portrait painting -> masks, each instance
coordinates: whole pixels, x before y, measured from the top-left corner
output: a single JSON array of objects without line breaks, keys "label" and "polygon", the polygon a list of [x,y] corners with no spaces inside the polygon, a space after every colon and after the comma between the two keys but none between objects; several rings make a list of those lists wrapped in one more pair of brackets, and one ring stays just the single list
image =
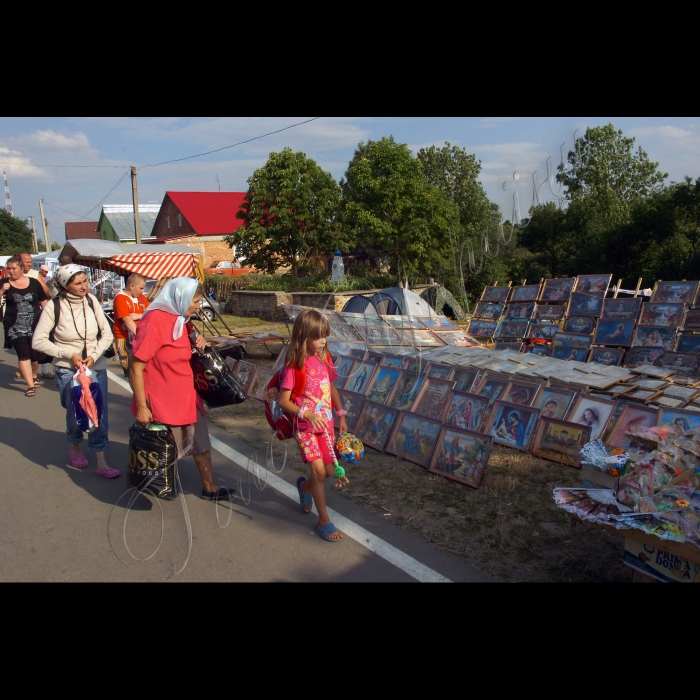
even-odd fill
[{"label": "portrait painting", "polygon": [[539,295],[540,289],[540,284],[533,284],[531,285],[524,285],[512,287],[511,302],[535,301]]},{"label": "portrait painting", "polygon": [[660,281],[656,283],[652,292],[650,303],[658,302],[679,303],[687,305],[695,303],[695,299],[698,287],[698,281],[687,282],[683,281],[676,281],[662,282]]},{"label": "portrait painting", "polygon": [[638,324],[646,326],[678,328],[681,324],[685,309],[684,304],[671,304],[650,302],[643,305]]},{"label": "portrait painting", "polygon": [[489,409],[495,401],[504,397],[510,386],[510,380],[505,379],[488,375],[485,375],[477,387],[471,391],[478,395],[487,398],[489,403]]},{"label": "portrait painting", "polygon": [[505,318],[510,320],[521,319],[528,320],[532,317],[536,305],[534,301],[533,302],[515,303],[510,303],[506,305],[505,312]]},{"label": "portrait painting", "polygon": [[602,298],[579,292],[575,292],[571,294],[567,311],[567,316],[579,316],[600,317],[602,310],[603,302]]},{"label": "portrait painting", "polygon": [[434,473],[475,488],[479,488],[488,462],[492,444],[492,438],[472,432],[445,426],[440,431],[432,458],[428,466],[429,471]]},{"label": "portrait painting", "polygon": [[478,384],[482,376],[482,372],[477,369],[465,369],[457,368],[451,379],[456,382],[455,383],[454,391],[465,392],[471,392]]},{"label": "portrait painting", "polygon": [[620,366],[623,360],[626,351],[622,348],[615,348],[593,347],[590,351],[587,360],[589,363],[593,362],[609,366]]},{"label": "portrait painting", "polygon": [[389,405],[400,410],[410,410],[423,383],[426,378],[425,374],[403,370],[397,381],[395,390],[389,401]]},{"label": "portrait painting", "polygon": [[467,332],[472,335],[481,338],[489,338],[493,337],[498,327],[499,323],[498,321],[480,321],[472,319],[469,324]]},{"label": "portrait painting", "polygon": [[[345,416],[349,431],[354,434],[357,428],[357,422],[361,413],[362,408],[365,402],[365,395],[359,394],[343,390],[339,390],[339,394],[341,401],[342,408],[347,411]],[[339,420],[334,411],[334,417],[335,427],[339,428]]]},{"label": "portrait painting", "polygon": [[410,329],[416,329],[421,330],[427,327],[416,317],[408,315],[382,315],[381,318],[390,325],[397,330]]},{"label": "portrait painting", "polygon": [[368,384],[365,393],[367,399],[379,403],[386,404],[395,386],[401,372],[399,368],[383,367],[380,366],[376,371]]},{"label": "portrait painting", "polygon": [[466,430],[481,432],[488,404],[488,399],[471,393],[453,391],[450,396],[442,415],[442,419],[445,424]]},{"label": "portrait painting", "polygon": [[657,426],[666,425],[674,425],[679,427],[685,432],[700,428],[700,412],[689,411],[682,409],[675,409],[664,407],[658,409]]},{"label": "portrait painting", "polygon": [[665,350],[661,347],[632,347],[626,351],[623,363],[623,366],[630,367],[640,367],[646,365],[654,365],[659,358],[664,354]]},{"label": "portrait painting", "polygon": [[422,466],[427,467],[433,454],[442,425],[440,421],[427,419],[421,416],[406,412],[400,412],[385,447],[385,451]]},{"label": "portrait painting", "polygon": [[495,442],[522,451],[527,451],[539,416],[539,410],[535,408],[522,406],[498,400],[494,403],[484,432],[492,437]]},{"label": "portrait painting", "polygon": [[426,373],[428,377],[433,377],[443,379],[451,379],[451,376],[455,370],[453,366],[437,363],[429,363],[426,369]]},{"label": "portrait painting", "polygon": [[504,397],[504,400],[511,403],[526,406],[532,406],[542,385],[536,383],[518,380],[513,380],[509,388]]},{"label": "portrait painting", "polygon": [[558,347],[554,346],[552,352],[551,357],[562,360],[569,361],[585,362],[588,352],[588,350],[584,348],[564,347]]},{"label": "portrait painting", "polygon": [[570,409],[566,417],[567,421],[583,425],[591,429],[591,440],[602,438],[609,421],[618,403],[613,400],[604,399],[583,394],[579,394]]},{"label": "portrait painting", "polygon": [[683,329],[687,331],[688,330],[700,330],[700,309],[692,309],[687,311],[685,317],[683,321]]},{"label": "portrait painting", "polygon": [[543,387],[541,391],[538,395],[533,405],[540,410],[540,418],[554,418],[563,420],[576,395],[576,392],[552,387]]},{"label": "portrait painting", "polygon": [[511,350],[517,352],[521,352],[523,345],[524,344],[521,342],[496,341],[494,347],[495,350]]},{"label": "portrait painting", "polygon": [[273,369],[260,366],[258,365],[249,387],[246,391],[249,397],[262,401],[264,401],[268,384],[276,372]]},{"label": "portrait painting", "polygon": [[494,337],[500,339],[509,338],[522,339],[527,333],[529,324],[529,320],[514,320],[502,319]]},{"label": "portrait painting", "polygon": [[417,316],[418,320],[430,330],[462,330],[459,326],[454,323],[444,315],[433,315],[429,316]]},{"label": "portrait painting", "polygon": [[449,398],[450,392],[454,389],[455,381],[426,377],[421,389],[411,409],[412,412],[426,417],[435,419],[439,418]]},{"label": "portrait painting", "polygon": [[663,369],[669,370],[673,370],[682,374],[697,375],[700,371],[700,356],[694,353],[666,352],[656,361],[655,365]]},{"label": "portrait painting", "polygon": [[540,458],[564,464],[576,468],[581,468],[581,462],[578,451],[590,440],[591,429],[589,427],[557,419],[541,417],[533,441],[532,454]]},{"label": "portrait painting", "polygon": [[551,323],[534,323],[529,327],[527,338],[539,338],[551,340],[556,332],[559,330],[559,325]]},{"label": "portrait painting", "polygon": [[397,416],[400,413],[395,409],[373,402],[365,400],[358,419],[355,434],[363,443],[381,451],[384,451],[384,446]]},{"label": "portrait painting", "polygon": [[603,319],[625,321],[637,321],[642,304],[642,297],[636,297],[632,298],[604,299],[601,317]]},{"label": "portrait painting", "polygon": [[677,352],[700,353],[700,334],[693,334],[683,333],[678,336],[675,349]]},{"label": "portrait painting", "polygon": [[550,304],[546,305],[540,304],[535,309],[534,319],[536,322],[547,321],[552,321],[554,322],[562,320],[566,314],[567,305],[561,304]]},{"label": "portrait painting", "polygon": [[351,368],[350,373],[343,385],[344,389],[352,392],[364,394],[377,367],[377,363],[360,360],[355,360]]},{"label": "portrait painting", "polygon": [[565,319],[563,331],[566,332],[591,335],[595,329],[596,319],[592,317],[573,316]]},{"label": "portrait painting", "polygon": [[350,374],[352,367],[355,362],[354,358],[343,356],[334,356],[334,363],[338,374],[338,378],[335,383],[336,384],[336,388],[341,389],[345,381],[351,376]]},{"label": "portrait painting", "polygon": [[495,320],[499,320],[505,308],[503,304],[495,304],[487,302],[479,302],[476,306],[473,316],[477,318]]},{"label": "portrait painting", "polygon": [[568,301],[576,280],[575,278],[553,278],[551,279],[546,279],[540,297],[540,301]]},{"label": "portrait painting", "polygon": [[244,389],[246,393],[247,393],[257,368],[256,364],[243,360],[239,360],[235,366],[234,375],[238,382]]},{"label": "portrait painting", "polygon": [[618,417],[612,424],[604,443],[609,450],[620,448],[631,454],[635,453],[645,453],[649,451],[649,443],[634,436],[629,436],[625,434],[636,427],[653,427],[657,425],[658,409],[629,402],[625,402],[622,407]]},{"label": "portrait painting", "polygon": [[635,325],[635,321],[602,320],[598,321],[594,339],[594,344],[607,345],[611,345],[627,347],[631,345],[633,337]]},{"label": "portrait painting", "polygon": [[486,286],[482,294],[480,301],[485,302],[485,301],[492,302],[503,303],[507,300],[511,288],[506,286]]},{"label": "portrait painting", "polygon": [[668,352],[672,351],[675,342],[676,332],[676,328],[671,328],[651,327],[639,325],[636,330],[632,345],[635,347],[659,347]]},{"label": "portrait painting", "polygon": [[607,292],[610,281],[613,274],[596,274],[594,275],[579,275],[576,280],[574,291],[604,298]]}]

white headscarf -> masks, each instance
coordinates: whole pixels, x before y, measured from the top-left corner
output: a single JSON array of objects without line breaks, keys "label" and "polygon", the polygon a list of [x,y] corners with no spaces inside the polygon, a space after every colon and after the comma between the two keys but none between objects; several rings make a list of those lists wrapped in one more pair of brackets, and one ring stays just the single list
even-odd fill
[{"label": "white headscarf", "polygon": [[197,279],[180,277],[168,281],[155,299],[144,312],[142,318],[151,311],[156,310],[165,311],[178,317],[173,329],[173,341],[181,337],[186,320],[184,314],[188,311],[197,290],[198,284]]}]

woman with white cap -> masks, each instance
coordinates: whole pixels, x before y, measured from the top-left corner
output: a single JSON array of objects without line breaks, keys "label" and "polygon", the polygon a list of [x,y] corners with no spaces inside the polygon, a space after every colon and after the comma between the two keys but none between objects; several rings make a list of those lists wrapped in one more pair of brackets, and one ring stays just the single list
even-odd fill
[{"label": "woman with white cap", "polygon": [[108,466],[105,457],[105,451],[109,445],[108,432],[108,388],[106,362],[103,354],[111,345],[113,338],[110,325],[98,300],[90,293],[86,274],[78,265],[68,264],[58,268],[55,275],[60,291],[56,298],[45,306],[33,337],[33,349],[53,357],[56,382],[61,399],[62,406],[66,409],[67,439],[71,446],[68,455],[72,465],[78,468],[89,467],[88,459],[82,453],[83,432],[76,422],[71,403],[71,379],[82,363],[93,372],[100,388],[103,400],[103,410],[98,427],[88,433],[88,447],[95,455],[97,463],[96,474],[109,478],[119,477],[121,472]]},{"label": "woman with white cap", "polygon": [[[211,447],[203,402],[195,389],[193,372],[190,363],[192,351],[190,339],[185,330],[187,322],[200,306],[203,294],[202,286],[195,279],[181,277],[168,281],[155,299],[143,313],[132,347],[133,360],[130,377],[134,395],[130,410],[140,424],[156,421],[170,427],[178,447],[178,457],[193,456],[202,481],[202,499],[209,500],[225,498],[234,493],[236,489],[216,486],[212,470]],[[205,344],[202,335],[196,335],[195,345],[204,350]]]}]

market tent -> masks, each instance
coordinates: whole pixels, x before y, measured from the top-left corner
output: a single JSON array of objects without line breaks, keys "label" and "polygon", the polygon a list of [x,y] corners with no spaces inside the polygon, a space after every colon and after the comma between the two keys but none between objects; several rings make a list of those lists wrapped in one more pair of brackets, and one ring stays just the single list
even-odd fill
[{"label": "market tent", "polygon": [[65,254],[70,256],[74,263],[116,273],[125,276],[135,272],[152,279],[159,279],[163,277],[196,277],[203,281],[203,272],[200,252],[187,246],[180,245],[122,244],[111,241],[90,239],[69,240],[58,253],[59,258]]},{"label": "market tent", "polygon": [[383,315],[395,315],[432,316],[436,315],[435,310],[423,299],[417,294],[409,289],[398,287],[389,287],[368,297],[357,295],[348,300],[342,311],[350,311],[364,313],[375,313]]}]

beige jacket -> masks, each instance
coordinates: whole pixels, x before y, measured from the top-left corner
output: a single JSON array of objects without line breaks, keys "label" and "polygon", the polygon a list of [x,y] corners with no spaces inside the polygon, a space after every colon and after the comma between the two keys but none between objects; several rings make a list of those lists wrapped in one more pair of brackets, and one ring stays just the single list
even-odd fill
[{"label": "beige jacket", "polygon": [[[53,364],[60,367],[71,368],[70,360],[73,354],[82,355],[84,341],[79,337],[85,335],[85,322],[87,318],[87,354],[94,359],[94,369],[101,370],[108,368],[103,354],[113,342],[113,333],[99,301],[90,293],[94,314],[86,300],[73,296],[61,298],[61,308],[59,321],[54,332],[54,342],[49,341],[49,335],[54,325],[54,302],[50,301],[45,305],[32,339],[32,348],[53,357]],[[97,341],[98,325],[102,337]]]}]

